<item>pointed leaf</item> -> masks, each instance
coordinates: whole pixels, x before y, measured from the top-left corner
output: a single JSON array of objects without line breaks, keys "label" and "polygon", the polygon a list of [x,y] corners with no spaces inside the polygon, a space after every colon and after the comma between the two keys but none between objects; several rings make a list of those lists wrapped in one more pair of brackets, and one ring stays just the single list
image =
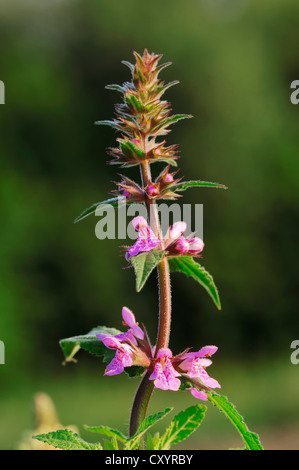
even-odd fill
[{"label": "pointed leaf", "polygon": [[104,201],[95,203],[88,208],[83,211],[74,221],[74,223],[76,223],[82,220],[88,216],[96,212],[96,210],[99,205],[103,206],[107,205],[111,205],[114,207],[118,207],[119,203],[125,204],[126,202],[126,198],[124,197],[115,197]]},{"label": "pointed leaf", "polygon": [[138,448],[141,438],[148,430],[150,428],[159,421],[172,411],[173,408],[166,408],[163,412],[159,412],[153,415],[148,416],[142,423],[139,428],[135,435],[129,439],[128,440],[126,446],[125,444],[125,449],[128,450],[133,450]]},{"label": "pointed leaf", "polygon": [[60,340],[59,344],[61,347],[65,357],[65,363],[70,362],[76,362],[74,358],[75,355],[81,348],[92,354],[96,356],[103,356],[104,363],[110,362],[113,358],[116,352],[107,348],[106,348],[100,339],[95,335],[100,333],[110,335],[116,335],[122,333],[118,330],[113,328],[108,328],[103,326],[92,329],[89,333]]},{"label": "pointed leaf", "polygon": [[189,188],[196,187],[208,187],[226,189],[228,188],[224,185],[217,183],[213,182],[201,181],[188,181],[184,182],[181,182],[172,188],[177,191],[184,191]]},{"label": "pointed leaf", "polygon": [[116,91],[123,93],[127,92],[126,91],[126,88],[118,84],[108,84],[110,85],[106,85],[105,88],[109,90]]},{"label": "pointed leaf", "polygon": [[161,450],[169,450],[171,446],[180,442],[184,440],[192,434],[198,427],[204,419],[207,407],[202,405],[196,405],[192,406],[181,412],[176,416],[174,418],[167,429],[164,435],[160,437],[159,448]]},{"label": "pointed leaf", "polygon": [[134,268],[136,279],[136,288],[137,292],[140,292],[154,268],[159,264],[165,255],[165,251],[149,251],[151,252],[146,252],[130,258],[131,263]]},{"label": "pointed leaf", "polygon": [[161,123],[160,121],[151,131],[151,133],[155,133],[156,132],[160,129],[165,128],[172,124],[176,123],[180,120],[194,117],[192,115],[182,114],[178,114],[169,117],[165,119],[161,119]]},{"label": "pointed leaf", "polygon": [[63,429],[65,430],[61,430],[44,434],[33,436],[33,438],[53,446],[53,447],[58,448],[64,450],[102,450],[102,447],[100,443],[88,443],[82,439],[79,435],[67,429]]},{"label": "pointed leaf", "polygon": [[115,437],[122,442],[126,442],[128,438],[119,431],[106,426],[92,426],[84,425],[84,429],[85,429],[92,432],[97,433],[104,435],[108,437]]},{"label": "pointed leaf", "polygon": [[250,431],[249,430],[242,416],[238,412],[232,403],[228,401],[227,397],[223,396],[217,394],[212,392],[208,392],[207,395],[210,402],[222,412],[223,412],[236,428],[243,440],[245,444],[246,450],[264,450],[260,442],[259,437],[257,434]]},{"label": "pointed leaf", "polygon": [[183,273],[188,276],[192,277],[204,287],[212,299],[219,310],[221,309],[221,305],[219,295],[212,276],[206,271],[204,267],[195,262],[192,257],[184,256],[178,256],[169,259],[169,264],[171,271],[178,271]]}]

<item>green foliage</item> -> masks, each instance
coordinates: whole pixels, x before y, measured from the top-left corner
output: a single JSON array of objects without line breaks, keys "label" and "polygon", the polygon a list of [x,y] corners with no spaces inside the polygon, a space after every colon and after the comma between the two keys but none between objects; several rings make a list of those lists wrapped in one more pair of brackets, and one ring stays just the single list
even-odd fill
[{"label": "green foliage", "polygon": [[137,292],[140,292],[154,268],[159,264],[165,255],[165,251],[149,251],[151,252],[146,252],[130,258],[130,260],[134,268],[136,279],[136,288]]},{"label": "green foliage", "polygon": [[[84,350],[95,356],[103,358],[103,362],[107,363],[111,362],[115,355],[115,351],[106,347],[96,335],[98,334],[113,335],[113,336],[121,333],[122,332],[114,328],[110,328],[103,326],[92,329],[89,333],[60,340],[59,343],[66,359],[63,364],[70,362],[76,362],[75,356],[81,348]],[[132,366],[124,369],[129,377],[137,377],[142,375],[144,371],[144,368],[137,366]]]},{"label": "green foliage", "polygon": [[138,449],[142,436],[155,424],[162,419],[168,415],[172,410],[172,408],[166,408],[163,412],[159,412],[153,415],[148,416],[142,423],[134,436],[128,439],[126,444],[125,447],[126,450],[131,450]]},{"label": "green foliage", "polygon": [[95,203],[83,211],[74,221],[74,223],[76,223],[82,220],[88,216],[96,212],[96,210],[99,205],[104,207],[105,205],[109,205],[117,208],[120,203],[125,204],[126,198],[124,197],[115,197],[104,201]]},{"label": "green foliage", "polygon": [[100,434],[104,435],[107,437],[115,438],[119,440],[120,442],[125,443],[128,439],[124,434],[117,430],[111,428],[107,426],[91,426],[85,425],[84,428],[89,431]]},{"label": "green foliage", "polygon": [[191,276],[195,280],[203,286],[210,296],[219,310],[221,309],[221,305],[219,295],[212,276],[206,271],[204,267],[195,262],[193,258],[185,256],[178,256],[169,259],[169,264],[171,271],[178,271],[183,273],[187,276]]},{"label": "green foliage", "polygon": [[206,410],[207,410],[206,406],[200,405],[194,405],[179,413],[172,421],[167,429],[165,433],[159,440],[159,450],[169,450],[171,446],[180,442],[184,440],[190,436],[198,427],[204,419]]},{"label": "green foliage", "polygon": [[38,435],[32,437],[47,444],[51,445],[56,448],[64,450],[102,450],[102,447],[100,443],[89,443],[85,441],[76,433],[67,429]]},{"label": "green foliage", "polygon": [[173,189],[176,191],[184,191],[187,189],[195,187],[206,187],[217,188],[226,189],[228,188],[224,185],[217,183],[213,182],[201,181],[184,181],[186,182],[181,182],[176,185]]},{"label": "green foliage", "polygon": [[65,339],[61,339],[59,343],[61,347],[65,357],[65,363],[70,362],[76,362],[74,357],[81,348],[93,355],[98,356],[103,356],[104,362],[109,362],[113,359],[115,352],[105,347],[101,340],[95,335],[99,334],[116,335],[122,332],[114,328],[110,328],[103,326],[92,329],[88,334],[76,336]]},{"label": "green foliage", "polygon": [[225,414],[225,415],[232,423],[234,425],[244,441],[246,450],[264,450],[259,440],[259,436],[257,434],[250,431],[249,430],[242,416],[238,412],[232,403],[228,401],[227,397],[223,396],[217,394],[212,392],[208,392],[208,398],[210,402],[222,412]]}]

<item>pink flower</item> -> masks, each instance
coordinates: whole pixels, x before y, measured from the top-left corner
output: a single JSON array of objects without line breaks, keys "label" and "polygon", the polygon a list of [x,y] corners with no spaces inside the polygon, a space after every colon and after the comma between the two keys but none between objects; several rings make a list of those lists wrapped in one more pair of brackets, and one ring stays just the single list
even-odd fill
[{"label": "pink flower", "polygon": [[122,311],[122,315],[124,323],[125,326],[129,326],[131,331],[135,337],[143,340],[144,338],[144,333],[141,329],[136,322],[135,317],[132,311],[126,307],[123,307]]},{"label": "pink flower", "polygon": [[116,338],[107,336],[101,340],[105,346],[110,349],[116,349],[116,353],[114,358],[108,365],[104,375],[116,375],[122,373],[125,367],[129,367],[133,365],[134,359],[133,353],[134,351],[130,345],[123,343]]},{"label": "pink flower", "polygon": [[202,252],[204,247],[204,243],[203,240],[197,237],[195,237],[189,240],[189,252],[193,253],[198,253]]},{"label": "pink flower", "polygon": [[174,179],[172,175],[168,173],[167,174],[165,177],[165,182],[169,183],[174,181]]},{"label": "pink flower", "polygon": [[158,190],[155,185],[150,185],[147,189],[148,195],[151,196],[155,196],[159,194]]},{"label": "pink flower", "polygon": [[172,353],[170,349],[166,348],[159,349],[157,356],[157,361],[154,367],[154,371],[149,378],[149,380],[154,380],[154,386],[159,389],[177,391],[180,386],[180,380],[175,377],[181,376],[174,368],[171,361]]},{"label": "pink flower", "polygon": [[114,375],[122,373],[125,367],[129,367],[133,365],[139,365],[145,367],[149,367],[151,359],[148,355],[148,351],[150,351],[150,347],[144,337],[144,333],[136,321],[133,312],[126,307],[122,308],[123,325],[130,327],[126,332],[114,335],[100,333],[96,335],[103,343],[107,348],[116,350],[115,356],[106,368],[105,375]]},{"label": "pink flower", "polygon": [[175,249],[181,253],[188,253],[186,252],[190,251],[189,249],[189,243],[185,238],[184,236],[181,236],[177,242],[176,241]]},{"label": "pink flower", "polygon": [[205,369],[212,364],[211,360],[207,358],[216,352],[218,348],[215,346],[206,346],[197,352],[193,353],[186,353],[181,357],[182,361],[179,366],[185,373],[188,377],[193,378],[199,379],[202,384],[208,387],[213,388],[221,388],[221,387],[217,380],[210,377],[207,373]]},{"label": "pink flower", "polygon": [[146,220],[141,216],[135,217],[132,221],[133,226],[139,233],[138,238],[134,245],[130,247],[126,255],[126,258],[128,261],[129,257],[138,255],[141,252],[146,252],[150,251],[157,246],[161,241],[155,236],[153,232],[150,228]]},{"label": "pink flower", "polygon": [[182,222],[176,222],[173,226],[168,233],[169,235],[166,241],[166,247],[171,253],[175,253],[193,255],[197,255],[202,252],[204,247],[204,243],[201,239],[197,237],[189,238],[184,237],[183,233],[187,230],[187,226],[185,222],[181,221]]}]

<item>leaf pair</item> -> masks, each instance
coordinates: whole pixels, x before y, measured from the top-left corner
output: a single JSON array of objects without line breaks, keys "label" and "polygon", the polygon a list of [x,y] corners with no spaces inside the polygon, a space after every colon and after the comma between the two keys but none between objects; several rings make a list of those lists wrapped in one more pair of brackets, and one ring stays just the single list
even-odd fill
[{"label": "leaf pair", "polygon": [[[93,204],[82,212],[74,221],[74,224],[82,220],[88,216],[95,213],[98,206],[101,205],[111,205],[116,208],[120,202],[124,203],[128,203],[125,197],[115,197],[113,198],[99,202]],[[181,192],[186,190],[190,188],[199,187],[205,187],[218,188],[227,189],[227,187],[221,184],[212,182],[200,181],[187,181],[185,182],[181,182],[172,188],[172,190]],[[106,121],[109,122],[111,121]]]},{"label": "leaf pair", "polygon": [[[173,419],[162,436],[158,432],[153,436],[148,433],[146,450],[169,450],[172,446],[181,442],[187,438],[199,427],[205,416],[206,410],[206,406],[196,404],[177,414]],[[118,450],[120,443],[124,450],[136,450],[140,447],[141,441],[147,431],[159,421],[166,417],[172,410],[172,408],[166,408],[163,412],[159,412],[148,417],[144,420],[136,433],[133,437],[128,437],[119,431],[106,426],[83,426],[87,430],[99,434],[106,437],[105,446],[105,450]],[[219,395],[213,392],[208,392],[208,400],[223,413],[229,419],[241,436],[245,444],[245,450],[263,450],[258,435],[249,430],[243,418],[232,404],[228,401],[227,397]],[[89,443],[85,441],[77,434],[67,429],[34,436],[34,438],[60,449],[69,450],[103,450],[102,443]]]},{"label": "leaf pair", "polygon": [[[196,405],[188,408],[174,417],[164,434],[160,437],[158,432],[154,437],[150,436],[147,441],[147,450],[169,450],[173,445],[183,441],[198,428],[205,416],[206,407],[201,405]],[[137,450],[145,433],[154,425],[159,421],[166,417],[172,410],[172,408],[166,408],[163,412],[159,412],[146,418],[143,422],[134,436],[128,437],[119,431],[106,426],[83,426],[87,430],[102,435],[111,440],[105,440],[105,450],[119,450],[119,442],[125,450]],[[57,431],[34,436],[34,438],[60,449],[67,450],[103,450],[102,443],[89,443],[85,441],[77,434],[67,429]]]},{"label": "leaf pair", "polygon": [[[214,302],[218,309],[221,309],[221,304],[217,288],[211,275],[199,264],[190,256],[177,256],[169,259],[170,270],[174,272],[180,272],[191,277],[201,285],[207,292]],[[131,258],[130,260],[134,268],[136,279],[136,289],[138,293],[141,290],[145,284],[149,276],[153,270],[161,261],[166,254],[164,251],[152,251],[143,253]]]}]

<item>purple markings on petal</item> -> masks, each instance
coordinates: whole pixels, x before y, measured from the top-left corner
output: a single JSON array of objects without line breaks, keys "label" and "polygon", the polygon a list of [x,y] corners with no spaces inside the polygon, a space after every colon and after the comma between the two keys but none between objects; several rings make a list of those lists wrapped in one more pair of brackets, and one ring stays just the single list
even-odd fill
[{"label": "purple markings on petal", "polygon": [[187,253],[189,250],[189,243],[185,238],[184,236],[181,236],[179,240],[177,242],[175,246],[175,250],[181,253]]},{"label": "purple markings on petal", "polygon": [[138,255],[141,252],[146,252],[150,251],[157,246],[161,241],[155,236],[153,232],[150,228],[146,220],[141,216],[133,218],[132,223],[134,227],[139,233],[138,238],[134,245],[130,247],[126,255],[127,261],[130,257]]},{"label": "purple markings on petal", "polygon": [[177,391],[179,388],[181,383],[178,378],[180,375],[174,368],[171,362],[172,353],[170,349],[166,348],[159,349],[157,356],[157,361],[155,365],[154,370],[148,380],[154,380],[154,386],[159,389]]}]

